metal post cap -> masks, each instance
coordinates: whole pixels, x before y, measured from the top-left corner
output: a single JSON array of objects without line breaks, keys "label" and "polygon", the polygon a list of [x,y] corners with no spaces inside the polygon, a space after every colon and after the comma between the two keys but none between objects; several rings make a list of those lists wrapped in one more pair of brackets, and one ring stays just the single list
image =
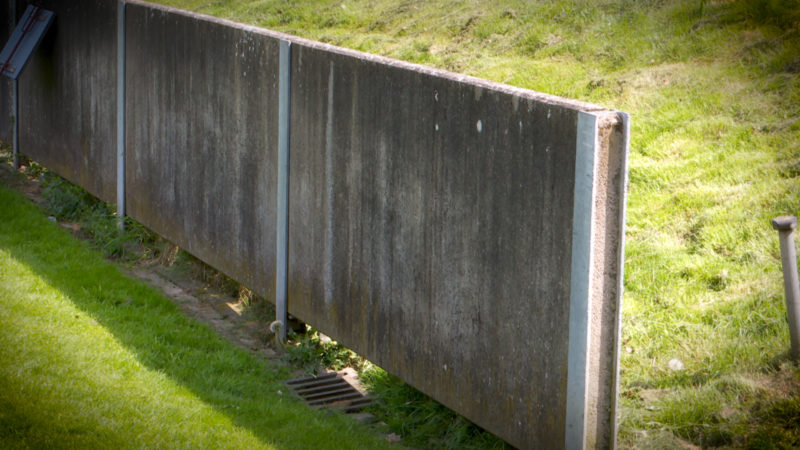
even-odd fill
[{"label": "metal post cap", "polygon": [[771,220],[771,222],[774,229],[780,231],[789,231],[795,229],[797,226],[797,217],[790,215],[785,215],[783,216],[779,216]]}]

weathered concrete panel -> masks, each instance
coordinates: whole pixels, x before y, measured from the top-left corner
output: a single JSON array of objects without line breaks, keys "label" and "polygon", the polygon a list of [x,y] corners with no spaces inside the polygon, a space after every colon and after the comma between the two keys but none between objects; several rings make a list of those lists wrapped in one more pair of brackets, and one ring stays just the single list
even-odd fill
[{"label": "weathered concrete panel", "polygon": [[208,263],[261,294],[270,295],[274,290],[275,222],[277,139],[277,70],[278,40],[261,30],[145,4],[130,3],[127,10],[127,31],[126,204],[129,215]]},{"label": "weathered concrete panel", "polygon": [[[11,117],[13,113],[12,100],[12,81],[3,75],[0,79],[0,140],[5,144],[10,146],[12,141],[13,135],[12,121]],[[14,27],[14,18],[12,15],[12,8],[13,0],[3,0],[0,4],[0,50],[8,40]]]},{"label": "weathered concrete panel", "polygon": [[[568,353],[577,134],[578,115],[591,112],[607,133],[621,126],[616,114],[600,108],[304,41],[293,46],[291,193],[290,198],[290,313],[302,318],[443,403],[515,445],[527,448],[555,448],[565,445]],[[591,392],[596,398],[586,416],[594,419],[585,441],[605,445],[613,441],[613,413],[609,413],[616,367],[616,360],[595,372]],[[611,313],[590,322],[591,332],[603,332],[602,341],[593,338],[589,344],[605,354],[614,354],[618,289],[594,285],[589,307],[603,306]],[[610,255],[608,271],[599,273],[615,281],[619,271],[620,215],[612,211],[601,234],[610,236],[600,258]],[[616,185],[602,186],[617,193],[624,179],[619,162],[625,151],[612,154]],[[609,139],[598,137],[590,146],[605,154]],[[602,270],[587,251],[586,258],[592,268]],[[595,206],[606,210],[605,199]]]},{"label": "weathered concrete panel", "polygon": [[[77,0],[73,1],[43,0],[35,3],[56,13],[54,22],[19,80],[20,116],[20,151],[104,200],[114,202],[116,193],[116,32],[117,2],[107,0]],[[18,2],[18,10],[23,12],[28,2]]]}]

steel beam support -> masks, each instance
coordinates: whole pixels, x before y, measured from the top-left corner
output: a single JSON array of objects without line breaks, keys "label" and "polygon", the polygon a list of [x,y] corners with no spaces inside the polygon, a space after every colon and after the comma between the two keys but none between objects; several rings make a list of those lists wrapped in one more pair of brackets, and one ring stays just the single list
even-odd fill
[{"label": "steel beam support", "polygon": [[126,79],[126,45],[125,16],[126,4],[125,0],[119,0],[117,4],[118,11],[117,22],[117,203],[116,207],[117,217],[117,225],[120,230],[124,230],[125,210],[125,160],[126,156],[125,141],[125,115]]},{"label": "steel beam support", "polygon": [[565,448],[569,450],[585,448],[586,433],[587,363],[589,332],[589,320],[591,284],[590,270],[592,265],[592,230],[595,193],[594,189],[596,140],[598,133],[597,118],[593,114],[578,112],[572,235],[572,252],[570,292],[568,359],[565,440]]},{"label": "steel beam support", "polygon": [[291,45],[289,41],[281,40],[279,56],[279,109],[278,128],[278,179],[276,257],[276,323],[278,327],[275,331],[280,341],[284,342],[287,336],[288,312],[288,285],[289,192],[290,144],[290,119],[291,77],[290,73],[291,65]]},{"label": "steel beam support", "polygon": [[[12,145],[13,165],[14,169],[19,169],[20,165],[19,150],[19,122],[18,118],[19,116],[18,85],[18,79],[12,79],[12,111],[13,117],[12,121],[13,131]],[[17,22],[16,5],[16,1],[11,1],[11,13],[13,28],[15,27]]]}]

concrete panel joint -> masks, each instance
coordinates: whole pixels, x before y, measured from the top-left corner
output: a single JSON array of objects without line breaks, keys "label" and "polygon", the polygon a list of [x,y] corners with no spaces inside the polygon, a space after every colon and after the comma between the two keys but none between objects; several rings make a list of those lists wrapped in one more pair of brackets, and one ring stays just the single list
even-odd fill
[{"label": "concrete panel joint", "polygon": [[289,181],[291,93],[291,43],[281,39],[279,53],[279,96],[278,119],[278,184],[276,240],[277,246],[276,253],[276,322],[278,338],[283,341],[287,338],[288,318],[288,285],[289,231]]},{"label": "concrete panel joint", "polygon": [[18,80],[14,79],[12,82],[12,118],[11,118],[13,130],[12,145],[12,151],[13,157],[12,164],[15,169],[19,169],[20,164],[19,133],[19,93]]},{"label": "concrete panel joint", "polygon": [[[14,78],[12,82],[12,95],[11,93],[12,101],[12,119],[11,117],[13,131],[12,132],[12,153],[13,157],[12,164],[15,169],[19,169],[20,164],[19,153],[20,155],[19,144],[19,98],[18,79]],[[11,1],[11,13],[12,21],[16,26],[16,1]]]},{"label": "concrete panel joint", "polygon": [[591,242],[593,221],[595,154],[597,134],[597,118],[592,114],[582,112],[578,113],[573,215],[569,321],[569,334],[565,448],[570,449],[579,449],[584,447],[587,390],[586,375],[586,365],[589,334],[589,304],[591,293],[591,264],[593,247]]},{"label": "concrete panel joint", "polygon": [[125,14],[126,4],[125,0],[118,0],[117,5],[117,120],[117,184],[117,200],[116,211],[118,218],[118,228],[124,229],[125,203],[125,159],[126,155],[125,148],[125,94],[126,96],[125,83],[126,70],[125,61]]}]

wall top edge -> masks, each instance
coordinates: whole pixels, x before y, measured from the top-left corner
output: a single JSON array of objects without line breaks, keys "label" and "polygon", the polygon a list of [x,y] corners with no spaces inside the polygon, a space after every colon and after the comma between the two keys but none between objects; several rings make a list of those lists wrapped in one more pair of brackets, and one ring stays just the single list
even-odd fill
[{"label": "wall top edge", "polygon": [[512,95],[546,104],[589,113],[601,113],[610,112],[617,116],[615,111],[598,105],[539,92],[462,74],[412,63],[319,42],[272,30],[203,14],[139,0],[120,0],[125,3],[146,7],[209,22],[216,23],[249,32],[291,42],[293,44],[356,58],[365,61],[405,69],[419,73],[443,78],[449,80]]}]

